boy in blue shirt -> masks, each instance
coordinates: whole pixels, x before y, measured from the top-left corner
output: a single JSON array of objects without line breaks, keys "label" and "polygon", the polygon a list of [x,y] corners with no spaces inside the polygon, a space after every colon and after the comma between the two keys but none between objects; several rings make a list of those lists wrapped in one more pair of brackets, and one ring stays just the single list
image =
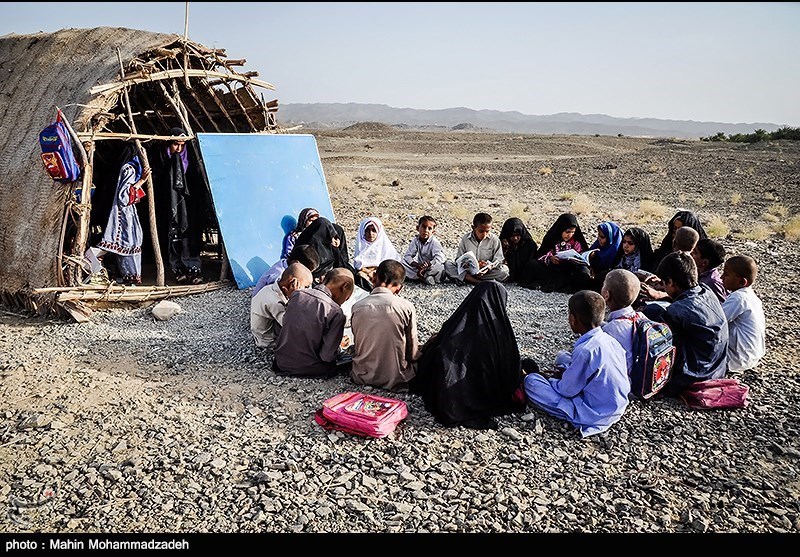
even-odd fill
[{"label": "boy in blue shirt", "polygon": [[627,408],[630,385],[627,369],[625,352],[618,342],[600,328],[605,312],[605,301],[599,293],[583,289],[570,297],[568,305],[569,311],[568,319],[572,331],[581,334],[575,345],[572,353],[560,352],[556,360],[557,369],[554,377],[549,378],[536,371],[525,376],[523,384],[526,397],[533,405],[579,429],[583,437],[603,432],[619,420]]}]

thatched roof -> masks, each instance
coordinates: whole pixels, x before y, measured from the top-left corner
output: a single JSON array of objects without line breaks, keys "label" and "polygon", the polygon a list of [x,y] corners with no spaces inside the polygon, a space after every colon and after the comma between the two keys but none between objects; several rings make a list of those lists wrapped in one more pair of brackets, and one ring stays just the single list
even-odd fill
[{"label": "thatched roof", "polygon": [[[125,69],[125,83],[131,86],[131,103],[143,105],[135,120],[139,133],[156,135],[180,123],[167,107],[165,83],[172,86],[171,94],[178,98],[179,81],[192,77],[194,86],[181,97],[195,131],[251,132],[272,129],[277,102],[263,103],[252,90],[251,84],[272,88],[269,84],[252,79],[256,72],[239,74],[230,67],[244,64],[243,60],[225,61],[223,49],[209,49],[191,41],[184,46],[183,37],[131,29],[102,27],[91,29],[67,29],[56,32],[25,35],[11,34],[0,37],[0,295],[57,284],[59,240],[65,219],[65,204],[71,193],[71,186],[57,184],[47,176],[40,159],[38,132],[55,119],[57,105],[79,132],[130,132],[119,102],[123,87],[120,83],[119,49]],[[158,72],[170,74],[172,81],[150,79]],[[179,80],[173,76],[179,71],[184,72]]]}]

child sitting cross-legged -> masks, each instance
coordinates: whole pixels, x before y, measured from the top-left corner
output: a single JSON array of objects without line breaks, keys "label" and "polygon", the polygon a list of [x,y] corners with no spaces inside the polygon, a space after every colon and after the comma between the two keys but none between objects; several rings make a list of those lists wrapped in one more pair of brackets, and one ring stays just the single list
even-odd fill
[{"label": "child sitting cross-legged", "polygon": [[458,283],[478,284],[483,281],[493,280],[504,282],[509,276],[508,267],[503,263],[504,259],[501,240],[492,231],[492,216],[482,212],[476,214],[473,219],[472,230],[461,238],[456,254],[456,260],[468,252],[472,252],[478,264],[478,269],[475,273],[461,269],[454,261],[445,261],[445,271],[449,278]]},{"label": "child sitting cross-legged", "polygon": [[432,216],[424,215],[418,219],[417,234],[410,242],[401,262],[405,270],[407,279],[418,281],[423,281],[431,285],[441,282],[444,271],[445,254],[439,241],[434,235],[436,221]]},{"label": "child sitting cross-legged", "polygon": [[538,371],[538,366],[529,359],[523,360],[523,371],[528,372],[523,381],[526,397],[536,407],[578,428],[583,437],[603,432],[620,419],[628,406],[628,396],[630,392],[630,381],[627,373],[625,352],[616,340],[600,328],[605,312],[605,302],[600,294],[586,289],[571,295],[568,305],[568,319],[572,331],[581,335],[576,342],[572,353],[561,351],[556,359],[555,377],[546,377]]}]

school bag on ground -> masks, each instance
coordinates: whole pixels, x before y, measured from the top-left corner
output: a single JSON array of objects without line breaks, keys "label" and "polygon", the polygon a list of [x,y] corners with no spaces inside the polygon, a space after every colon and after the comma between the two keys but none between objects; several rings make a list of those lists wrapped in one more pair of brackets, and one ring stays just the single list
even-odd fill
[{"label": "school bag on ground", "polygon": [[406,403],[399,400],[355,392],[346,392],[325,400],[321,409],[316,412],[315,421],[325,429],[342,431],[356,435],[380,438],[388,435],[393,432],[399,422],[406,418],[408,414]]},{"label": "school bag on ground", "polygon": [[743,408],[749,404],[748,396],[750,388],[733,377],[729,379],[717,379],[695,382],[685,389],[681,394],[681,398],[690,408],[703,410],[712,409]]},{"label": "school bag on ground", "polygon": [[77,181],[80,175],[80,168],[73,151],[71,137],[63,119],[61,111],[59,109],[56,121],[45,127],[39,134],[39,141],[41,149],[41,158],[50,177],[59,182],[66,183]]},{"label": "school bag on ground", "polygon": [[673,342],[672,330],[664,323],[651,320],[638,313],[632,317],[623,317],[633,322],[632,333],[632,363],[630,372],[631,388],[631,395],[639,399],[649,399],[662,389],[670,378],[676,351]]}]

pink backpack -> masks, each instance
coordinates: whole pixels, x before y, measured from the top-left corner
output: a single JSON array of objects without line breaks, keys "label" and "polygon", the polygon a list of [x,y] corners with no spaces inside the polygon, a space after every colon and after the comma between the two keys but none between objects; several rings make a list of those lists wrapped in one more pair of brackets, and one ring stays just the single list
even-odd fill
[{"label": "pink backpack", "polygon": [[715,379],[694,383],[681,393],[681,398],[691,408],[704,410],[709,409],[744,408],[749,404],[748,396],[750,388],[736,379]]},{"label": "pink backpack", "polygon": [[323,407],[316,412],[315,421],[324,428],[328,430],[338,430],[361,436],[381,438],[386,436],[393,432],[399,422],[408,416],[407,406],[405,402],[398,400],[355,392],[346,392],[330,398],[323,402]]}]

